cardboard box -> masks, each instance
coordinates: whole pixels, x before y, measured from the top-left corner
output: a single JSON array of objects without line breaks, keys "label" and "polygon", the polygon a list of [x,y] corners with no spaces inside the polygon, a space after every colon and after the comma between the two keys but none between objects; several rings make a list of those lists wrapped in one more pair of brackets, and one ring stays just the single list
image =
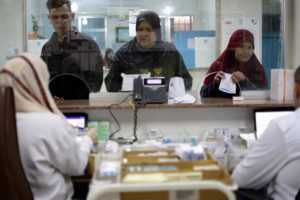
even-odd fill
[{"label": "cardboard box", "polygon": [[87,170],[86,168],[87,172],[87,175],[93,175],[93,174],[95,170],[95,161],[96,157],[98,154],[97,152],[94,152],[90,153],[88,161]]},{"label": "cardboard box", "polygon": [[174,162],[179,161],[179,160],[178,156],[174,153],[174,150],[157,150],[159,151],[153,150],[150,150],[146,151],[137,151],[123,152],[123,163],[137,164],[144,163],[166,162]]},{"label": "cardboard box", "polygon": [[[180,200],[187,199],[188,195],[190,200],[191,199],[208,200],[225,200],[227,199],[225,195],[221,192],[217,190],[210,190],[207,189],[203,190],[198,190],[200,191],[194,190],[172,191],[164,191],[142,192],[125,192],[121,193],[121,199],[124,200],[167,200],[174,199],[174,196],[175,195],[181,196],[181,198],[175,198],[176,199]],[[222,169],[221,170],[203,171],[202,170],[203,177],[202,175],[202,180],[218,180],[228,185],[232,185],[232,180],[230,176],[226,170]],[[194,198],[190,198],[191,195]],[[164,183],[159,183],[162,184]]]},{"label": "cardboard box", "polygon": [[[159,177],[163,177],[163,174],[167,174],[166,178],[160,180],[162,181],[167,179],[170,180],[174,179],[181,180],[195,180],[196,177],[198,181],[199,180],[217,180],[229,186],[233,185],[233,181],[227,170],[221,168],[220,164],[217,160],[213,158],[209,152],[206,152],[207,156],[207,160],[187,161],[171,162],[163,163],[157,162],[150,157],[152,156],[141,157],[137,157],[142,151],[138,151],[134,152],[130,152],[124,153],[124,157],[129,158],[132,162],[124,163],[122,165],[122,179],[128,175],[133,174],[134,176],[139,175],[143,175],[140,177],[146,177],[151,174],[156,175]],[[212,199],[225,200],[227,199],[225,195],[221,192],[217,190],[189,190],[185,191],[164,191],[142,192],[125,192],[121,193],[121,200],[156,200],[185,199],[187,198],[191,199],[212,200]],[[176,166],[179,170],[175,172],[173,171],[137,172],[129,172],[125,170],[129,166],[137,166],[137,165],[142,166],[151,165],[155,165],[159,166],[168,165]],[[210,166],[212,165],[218,166],[219,169],[211,170],[199,170],[204,168],[202,166]],[[168,150],[168,156],[174,156],[174,150]],[[147,156],[147,153],[154,153],[154,151],[143,151]],[[188,177],[194,174],[196,175],[192,177]],[[164,184],[162,182],[157,184]]]},{"label": "cardboard box", "polygon": [[[121,174],[121,180],[124,180],[124,177],[132,175],[133,178],[126,183],[122,181],[121,185],[126,185],[127,183],[131,183],[128,187],[133,188],[133,192],[122,192],[116,197],[125,200],[182,200],[193,199],[210,200],[212,199],[225,200],[226,196],[220,191],[211,189],[201,190],[194,189],[180,190],[165,189],[165,191],[134,191],[135,184],[138,185],[147,182],[151,182],[150,179],[158,181],[154,184],[158,184],[162,186],[167,182],[177,183],[183,181],[191,181],[214,180],[219,181],[231,188],[233,185],[233,181],[227,170],[223,169],[218,161],[212,157],[210,153],[206,151],[206,160],[187,161],[165,162],[160,162],[159,159],[165,159],[169,158],[172,159],[177,157],[173,149],[161,149],[141,151],[136,151],[131,149],[130,151],[123,151],[123,161],[125,158],[128,162],[122,163]],[[144,166],[155,166],[153,171],[149,170],[141,171],[136,171],[128,170],[127,167],[134,166]]]},{"label": "cardboard box", "polygon": [[[176,200],[183,200],[187,199],[187,195],[189,195],[189,199],[191,199],[191,195],[187,194],[190,193],[194,192],[193,197],[196,197],[196,199],[201,200],[227,200],[226,196],[221,192],[217,190],[205,190],[197,191],[189,190],[187,191],[173,191],[167,192],[169,191],[149,192],[140,192],[122,193],[121,195],[121,199],[124,200],[171,200],[169,199]],[[174,198],[175,194],[177,196]]]},{"label": "cardboard box", "polygon": [[271,99],[285,102],[287,101],[291,101],[293,100],[294,92],[294,71],[296,70],[290,69],[272,69],[271,72]]}]

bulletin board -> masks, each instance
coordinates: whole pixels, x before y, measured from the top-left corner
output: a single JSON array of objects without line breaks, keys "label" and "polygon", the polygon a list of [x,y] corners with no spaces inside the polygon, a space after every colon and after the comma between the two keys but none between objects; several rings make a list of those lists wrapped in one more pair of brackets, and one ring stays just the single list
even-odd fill
[{"label": "bulletin board", "polygon": [[174,33],[174,43],[176,47],[181,54],[185,63],[185,65],[189,68],[208,68],[210,65],[215,59],[215,39],[216,35],[215,30],[208,30],[206,31],[179,31]]}]

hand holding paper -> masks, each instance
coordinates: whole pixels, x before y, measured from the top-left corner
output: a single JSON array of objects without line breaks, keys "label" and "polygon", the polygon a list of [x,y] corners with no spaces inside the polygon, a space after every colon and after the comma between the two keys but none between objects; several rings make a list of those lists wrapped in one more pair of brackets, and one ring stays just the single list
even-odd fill
[{"label": "hand holding paper", "polygon": [[221,81],[219,86],[219,90],[230,94],[235,94],[236,92],[236,84],[234,83],[233,82],[231,78],[232,75],[228,73],[225,73],[225,77],[224,75]]}]

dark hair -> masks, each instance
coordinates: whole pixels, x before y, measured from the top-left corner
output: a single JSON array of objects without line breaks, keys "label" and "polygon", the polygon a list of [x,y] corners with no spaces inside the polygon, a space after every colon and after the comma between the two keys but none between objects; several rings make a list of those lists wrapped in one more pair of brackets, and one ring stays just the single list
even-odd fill
[{"label": "dark hair", "polygon": [[107,58],[109,54],[109,53],[114,52],[111,48],[107,48],[105,51],[105,58]]},{"label": "dark hair", "polygon": [[300,67],[299,65],[295,72],[295,82],[299,84],[300,84]]},{"label": "dark hair", "polygon": [[70,0],[48,0],[46,6],[47,4],[47,7],[49,11],[54,8],[58,8],[64,6],[62,5],[66,4],[70,11],[71,12],[72,12],[71,9],[71,4]]}]

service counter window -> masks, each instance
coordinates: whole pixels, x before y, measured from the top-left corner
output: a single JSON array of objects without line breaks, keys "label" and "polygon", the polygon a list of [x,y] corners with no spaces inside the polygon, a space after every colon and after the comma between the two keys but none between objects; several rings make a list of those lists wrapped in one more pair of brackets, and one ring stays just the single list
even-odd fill
[{"label": "service counter window", "polygon": [[[49,10],[46,5],[48,0],[27,0],[26,12],[27,16],[27,45],[28,51],[42,56],[48,65],[52,78],[63,73],[73,73],[82,79],[91,92],[117,92],[121,90],[122,78],[121,73],[137,74],[142,73],[149,73],[153,76],[165,76],[167,84],[172,76],[183,76],[186,85],[186,89],[194,91],[214,81],[218,71],[223,71],[233,76],[237,84],[237,89],[270,89],[270,79],[271,69],[278,68],[285,68],[283,56],[284,20],[283,8],[284,0],[186,0],[111,0],[91,1],[71,0],[70,8],[72,12],[70,22],[76,32],[65,36],[65,40],[61,40],[58,46],[49,46],[49,41],[53,40],[53,34],[59,30],[54,24],[54,17],[64,17],[56,13],[60,9]],[[136,38],[142,34],[146,35],[148,30],[154,32],[155,36],[153,45],[142,44],[141,40],[149,40],[144,35],[142,39]],[[149,10],[154,11],[158,16],[160,20],[146,16],[137,23],[138,15]],[[147,26],[139,27],[144,20],[149,23],[151,30]],[[134,47],[123,47],[131,42]],[[43,46],[48,42],[48,47]],[[155,54],[152,58],[149,54]],[[234,74],[237,70],[240,74]],[[118,51],[123,48],[122,52]],[[62,82],[58,84],[66,84]]]}]

